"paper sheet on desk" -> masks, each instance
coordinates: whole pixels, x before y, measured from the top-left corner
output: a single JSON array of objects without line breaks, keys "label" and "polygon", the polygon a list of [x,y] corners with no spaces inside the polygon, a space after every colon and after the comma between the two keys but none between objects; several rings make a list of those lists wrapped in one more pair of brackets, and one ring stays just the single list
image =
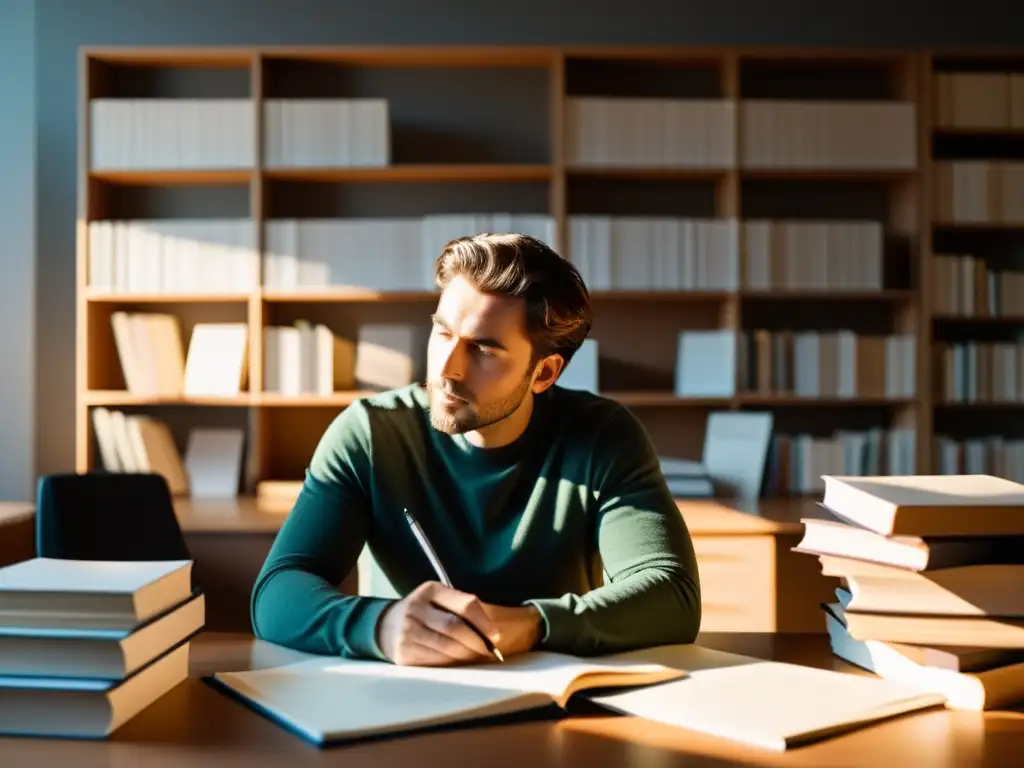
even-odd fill
[{"label": "paper sheet on desk", "polygon": [[689,677],[641,689],[589,697],[593,702],[617,712],[773,750],[780,751],[807,742],[853,730],[885,718],[944,704],[944,697],[882,679],[753,658],[690,645],[662,647],[623,655],[688,670]]}]

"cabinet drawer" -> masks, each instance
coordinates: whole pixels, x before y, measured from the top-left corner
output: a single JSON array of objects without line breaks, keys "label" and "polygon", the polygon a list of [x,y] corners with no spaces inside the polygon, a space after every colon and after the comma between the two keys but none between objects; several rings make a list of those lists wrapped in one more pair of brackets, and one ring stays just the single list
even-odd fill
[{"label": "cabinet drawer", "polygon": [[710,536],[694,538],[702,593],[702,631],[741,631],[756,632],[775,631],[775,593],[776,587],[774,538],[770,536]]}]

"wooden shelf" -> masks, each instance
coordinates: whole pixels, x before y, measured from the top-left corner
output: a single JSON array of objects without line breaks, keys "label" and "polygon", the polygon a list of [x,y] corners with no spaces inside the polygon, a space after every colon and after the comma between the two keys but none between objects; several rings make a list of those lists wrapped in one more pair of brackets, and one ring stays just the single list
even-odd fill
[{"label": "wooden shelf", "polygon": [[91,170],[89,174],[91,179],[112,184],[135,186],[191,186],[236,185],[249,184],[254,176],[254,171],[242,169],[203,169],[157,170],[137,169],[139,170]]},{"label": "wooden shelf", "polygon": [[263,301],[270,303],[356,303],[379,302],[413,302],[435,300],[440,294],[435,291],[422,291],[392,292],[340,287],[325,289],[304,289],[300,291],[265,291],[261,294]]},{"label": "wooden shelf", "polygon": [[261,173],[266,180],[325,182],[423,182],[468,181],[512,182],[519,181],[548,181],[554,172],[551,166],[545,165],[492,164],[487,165],[452,163],[427,165],[399,164],[382,167],[337,167],[331,168],[317,167],[267,168]]},{"label": "wooden shelf", "polygon": [[567,174],[574,177],[591,178],[654,180],[707,181],[721,181],[726,179],[731,170],[724,168],[643,167],[596,166],[570,166],[565,169]]},{"label": "wooden shelf", "polygon": [[752,290],[745,290],[738,292],[741,298],[748,301],[806,301],[851,300],[871,302],[910,302],[916,300],[917,292],[910,290],[893,289],[878,291],[827,289],[808,289],[804,290],[788,289],[773,289],[768,291]]},{"label": "wooden shelf", "polygon": [[767,406],[793,406],[813,408],[858,407],[903,407],[916,403],[914,399],[857,396],[851,397],[811,397],[780,394],[772,394],[764,395],[746,392],[740,394],[737,399],[740,405],[769,407]]},{"label": "wooden shelf", "polygon": [[684,408],[728,408],[731,404],[731,398],[701,397],[680,397],[671,392],[647,391],[608,391],[600,393],[605,397],[616,400],[624,405],[636,407],[662,407],[666,406]]},{"label": "wooden shelf", "polygon": [[881,182],[910,181],[916,177],[919,169],[888,169],[884,168],[874,169],[810,167],[741,167],[738,172],[744,177],[752,179],[806,181],[858,181]]},{"label": "wooden shelf", "polygon": [[344,407],[351,404],[359,398],[370,396],[375,393],[369,391],[350,391],[346,392],[335,392],[330,395],[284,395],[273,393],[261,393],[255,396],[254,403],[261,406],[274,407]]},{"label": "wooden shelf", "polygon": [[975,315],[933,315],[933,321],[936,323],[955,325],[1000,326],[1024,324],[1024,315],[987,316]]},{"label": "wooden shelf", "polygon": [[252,404],[253,400],[251,395],[247,393],[233,396],[157,396],[135,394],[128,391],[108,390],[90,390],[83,393],[80,398],[84,406],[128,407],[133,406],[156,405],[190,405],[203,406],[246,407]]},{"label": "wooden shelf", "polygon": [[86,302],[94,304],[162,304],[166,303],[181,304],[191,304],[244,303],[249,301],[253,295],[249,293],[213,293],[207,294],[197,293],[110,293],[88,290],[84,298]]}]

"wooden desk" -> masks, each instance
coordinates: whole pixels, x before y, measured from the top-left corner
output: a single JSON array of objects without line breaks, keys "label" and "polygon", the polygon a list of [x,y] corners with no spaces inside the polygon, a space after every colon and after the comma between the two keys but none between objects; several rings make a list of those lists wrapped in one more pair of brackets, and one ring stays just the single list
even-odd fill
[{"label": "wooden desk", "polygon": [[16,502],[0,502],[0,566],[6,565],[22,561],[31,555],[34,551],[34,506],[28,503]]},{"label": "wooden desk", "polygon": [[[938,709],[906,716],[779,754],[631,718],[593,713],[552,720],[531,716],[499,725],[462,725],[454,728],[319,749],[197,679],[202,674],[286,663],[295,655],[244,636],[204,634],[192,645],[192,677],[147,709],[104,742],[0,738],[4,766],[60,765],[150,768],[185,765],[206,768],[264,765],[334,766],[386,768],[472,766],[605,766],[641,768],[704,768],[728,766],[924,766],[1001,768],[1020,762],[1013,756],[1024,742],[1024,713],[964,713]],[[722,650],[840,670],[851,669],[831,656],[823,636],[723,634],[701,636],[700,643]]]}]

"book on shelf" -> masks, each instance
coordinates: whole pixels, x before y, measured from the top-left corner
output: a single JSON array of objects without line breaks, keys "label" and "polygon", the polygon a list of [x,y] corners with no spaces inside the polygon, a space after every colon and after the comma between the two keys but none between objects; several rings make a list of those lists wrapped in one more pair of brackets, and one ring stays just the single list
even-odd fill
[{"label": "book on shelf", "polygon": [[205,596],[192,587],[192,561],[105,561],[71,560],[38,557],[0,568],[0,733],[8,735],[77,738],[105,738],[187,678],[191,639],[205,626]]},{"label": "book on shelf", "polygon": [[256,127],[255,102],[249,98],[93,98],[89,99],[89,162],[92,170],[245,169],[255,168],[256,156]]},{"label": "book on shelf", "polygon": [[937,395],[940,402],[955,403],[1024,403],[1024,341],[985,341],[977,340],[954,342],[938,340],[933,343],[934,365]]},{"label": "book on shelf", "polygon": [[264,392],[292,396],[311,394],[326,396],[335,392],[355,389],[356,345],[352,340],[338,336],[325,324],[299,320],[290,325],[272,325],[264,328]]},{"label": "book on shelf", "polygon": [[[293,663],[250,671],[215,673],[210,682],[278,724],[321,746],[374,736],[397,735],[439,725],[457,725],[503,715],[559,707],[571,718],[574,698],[582,698],[605,709],[772,750],[783,750],[800,743],[861,727],[888,717],[941,705],[942,697],[898,683],[721,652],[694,645],[673,645],[586,658],[541,651],[530,652],[496,663],[436,668],[401,667],[384,662],[315,657]],[[779,691],[786,689],[788,706],[777,707]]]},{"label": "book on shelf", "polygon": [[934,120],[936,128],[987,131],[997,131],[1011,129],[1024,129],[1024,74],[1005,72],[942,71],[934,73]]},{"label": "book on shelf", "polygon": [[996,268],[980,254],[935,253],[932,257],[933,263],[932,298],[932,313],[938,317],[984,318],[1019,317],[1024,314],[1024,272]]},{"label": "book on shelf", "polygon": [[566,99],[566,159],[569,168],[648,167],[680,167],[724,170],[741,165],[748,168],[802,168],[825,167],[876,170],[908,170],[917,167],[916,103],[910,101],[882,100],[833,101],[788,99],[662,98],[572,96]]},{"label": "book on shelf", "polygon": [[218,498],[234,497],[237,493],[244,455],[244,430],[233,428],[198,427],[189,430],[184,454],[179,450],[167,423],[152,416],[137,414],[126,414],[119,410],[94,406],[91,415],[103,469],[114,473],[154,473],[162,476],[167,483],[169,492],[173,497]]},{"label": "book on shelf", "polygon": [[151,416],[138,414],[126,414],[121,411],[104,407],[95,407],[90,411],[103,468],[110,472],[153,473],[161,475],[167,481],[169,492],[174,496],[188,493],[190,485],[187,468],[178,450],[168,424]]},{"label": "book on shelf", "polygon": [[1018,437],[999,435],[978,435],[960,439],[939,433],[934,436],[937,459],[936,473],[945,475],[964,474],[993,474],[1005,477],[1016,482],[1024,482],[1024,440]]},{"label": "book on shelf", "polygon": [[248,340],[248,327],[246,323],[197,323],[193,326],[186,354],[183,350],[182,334],[179,318],[165,313],[116,311],[111,314],[111,324],[118,358],[127,389],[131,394],[172,398],[183,396],[230,396],[239,394],[247,382]]},{"label": "book on shelf", "polygon": [[517,232],[534,236],[547,243],[555,242],[555,221],[551,215],[535,213],[481,212],[476,213],[367,218],[273,218],[264,223],[266,238],[263,260],[263,288],[269,291],[300,292],[332,289],[389,292],[423,292],[435,290],[435,263],[446,242],[477,232]]},{"label": "book on shelf", "polygon": [[258,260],[253,220],[208,218],[204,219],[151,219],[93,220],[88,223],[88,283],[91,290],[102,293],[123,294],[174,294],[249,293],[256,284]]},{"label": "book on shelf", "polygon": [[836,169],[910,171],[918,166],[916,104],[911,101],[870,101],[814,101],[759,99],[747,99],[740,102],[740,154],[745,168],[831,168]]},{"label": "book on shelf", "polygon": [[1024,600],[1019,587],[1024,570],[1024,485],[991,475],[956,475],[948,476],[857,477],[827,476],[822,504],[833,519],[805,520],[805,534],[795,550],[818,557],[823,575],[838,579],[837,602],[822,605],[834,654],[875,674],[945,695],[948,708],[985,709],[1024,699]]},{"label": "book on shelf", "polygon": [[850,329],[830,331],[804,330],[772,330],[757,328],[744,331],[738,336],[737,373],[740,390],[765,395],[790,395],[802,397],[905,399],[916,395],[916,338],[910,334],[875,335],[858,333]]},{"label": "book on shelf", "polygon": [[895,427],[887,430],[874,427],[865,429],[840,429],[828,435],[774,431],[768,459],[766,495],[804,495],[818,493],[824,490],[824,477],[833,474],[847,474],[868,476],[909,474],[914,472],[916,465],[916,430],[911,427]]},{"label": "book on shelf", "polygon": [[1014,225],[1024,224],[1024,162],[1016,160],[972,159],[935,161],[933,170],[934,182],[934,217],[937,222],[945,224],[991,224]]},{"label": "book on shelf", "polygon": [[736,165],[736,103],[730,99],[603,97],[574,96],[566,99],[565,108],[567,164],[570,168],[606,167],[655,168],[675,167],[684,168],[729,169]]},{"label": "book on shelf", "polygon": [[264,134],[264,163],[267,168],[294,168],[323,166],[348,167],[381,167],[391,163],[390,113],[389,102],[382,98],[311,99],[291,98],[272,98],[263,100]]}]

